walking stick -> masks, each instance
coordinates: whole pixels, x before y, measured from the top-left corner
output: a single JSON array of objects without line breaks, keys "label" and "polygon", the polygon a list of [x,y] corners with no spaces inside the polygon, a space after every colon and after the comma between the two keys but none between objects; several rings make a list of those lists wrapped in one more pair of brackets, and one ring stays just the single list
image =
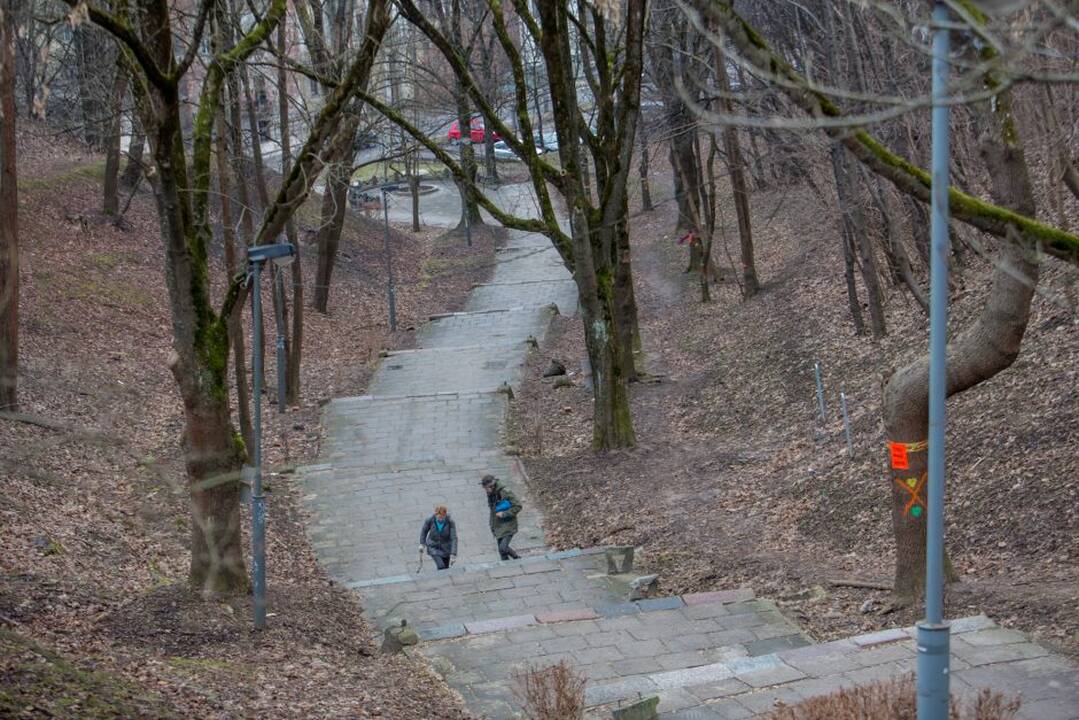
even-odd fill
[{"label": "walking stick", "polygon": [[423,556],[423,552],[421,549],[419,556],[419,563],[416,571],[417,575],[421,570],[422,568]]}]

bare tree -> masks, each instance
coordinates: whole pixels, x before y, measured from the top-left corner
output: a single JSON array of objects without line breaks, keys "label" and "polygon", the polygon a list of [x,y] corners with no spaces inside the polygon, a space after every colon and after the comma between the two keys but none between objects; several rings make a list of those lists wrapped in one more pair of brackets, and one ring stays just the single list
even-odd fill
[{"label": "bare tree", "polygon": [[7,3],[0,11],[0,411],[16,411],[18,407],[19,267],[16,143],[15,65],[13,48],[16,34],[15,14],[11,3]]},{"label": "bare tree", "polygon": [[[455,43],[411,0],[398,0],[403,16],[418,27],[437,47],[484,118],[486,129],[494,128],[528,167],[539,210],[539,219],[520,218],[505,212],[483,194],[463,167],[403,115],[376,98],[365,97],[370,104],[408,132],[445,164],[459,182],[466,183],[481,205],[504,225],[549,236],[577,283],[588,352],[595,378],[593,444],[596,449],[630,446],[635,442],[627,384],[635,374],[633,351],[636,329],[636,312],[628,238],[628,183],[639,111],[645,12],[644,0],[631,0],[613,5],[609,15],[595,6],[566,2],[539,3],[537,16],[526,2],[514,3],[514,10],[541,53],[547,77],[558,140],[560,170],[544,160],[536,151],[529,107],[530,94],[521,52],[509,31],[505,5],[489,0],[490,21],[514,76],[514,106],[520,138],[507,125],[488,98]],[[576,68],[588,63],[592,77],[589,90],[595,104],[594,123],[590,125],[581,109]],[[552,189],[560,195],[570,216],[568,234],[561,227],[550,195]],[[589,163],[595,171],[595,196],[587,185]],[[587,33],[587,42],[577,47],[578,33]]]},{"label": "bare tree", "polygon": [[[184,443],[193,514],[190,583],[205,593],[225,593],[245,590],[248,584],[241,545],[238,473],[245,454],[243,444],[237,441],[230,419],[227,376],[229,343],[228,319],[239,296],[241,283],[233,281],[217,312],[211,305],[207,255],[211,232],[209,217],[210,166],[215,119],[222,106],[222,90],[229,74],[269,37],[286,11],[286,0],[273,0],[262,11],[258,20],[236,43],[215,52],[208,62],[194,119],[191,158],[184,151],[178,82],[186,75],[199,50],[207,19],[218,0],[202,1],[188,47],[181,57],[174,51],[172,19],[166,3],[153,3],[134,15],[121,5],[112,13],[94,5],[82,5],[91,20],[109,31],[120,43],[132,67],[142,123],[149,137],[155,171],[152,180],[167,261],[166,266],[174,340],[169,362],[185,409]],[[309,191],[311,179],[319,167],[318,151],[340,124],[345,102],[357,88],[365,88],[380,41],[390,20],[386,0],[370,0],[362,46],[333,94],[328,97],[296,162],[267,209],[255,242],[275,238]]]}]

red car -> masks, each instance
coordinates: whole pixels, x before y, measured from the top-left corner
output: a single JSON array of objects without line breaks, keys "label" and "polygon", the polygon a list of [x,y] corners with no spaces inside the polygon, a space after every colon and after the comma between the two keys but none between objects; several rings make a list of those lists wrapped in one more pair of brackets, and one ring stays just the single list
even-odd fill
[{"label": "red car", "polygon": [[[485,141],[485,125],[482,117],[478,116],[473,116],[470,122],[470,138],[472,143],[481,143]],[[459,122],[455,120],[451,125],[448,134],[449,141],[459,141],[461,138],[461,131],[459,126]],[[492,131],[491,135],[493,140],[497,141],[501,139],[500,135],[496,131]]]}]

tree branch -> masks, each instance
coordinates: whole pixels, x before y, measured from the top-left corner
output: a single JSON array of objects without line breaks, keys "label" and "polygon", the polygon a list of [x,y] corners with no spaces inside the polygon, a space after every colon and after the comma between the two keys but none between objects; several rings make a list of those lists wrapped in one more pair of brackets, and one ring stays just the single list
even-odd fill
[{"label": "tree branch", "polygon": [[[153,58],[149,48],[143,44],[132,26],[124,20],[87,2],[85,6],[90,20],[111,34],[128,48],[149,80],[158,88],[165,90],[175,87],[175,80],[164,72]],[[63,0],[74,9],[79,5],[79,0]]]},{"label": "tree branch", "polygon": [[[705,0],[701,9],[713,20],[742,55],[755,64],[789,81],[779,88],[802,110],[815,117],[843,118],[843,111],[822,93],[811,88],[805,79],[768,46],[762,35],[737,14],[729,2]],[[1009,227],[1015,227],[1023,240],[1041,242],[1046,252],[1079,266],[1079,237],[1021,214],[950,187],[949,194],[952,215],[974,227],[1010,242],[1016,242],[1016,237],[1009,233]],[[828,134],[845,145],[859,161],[871,170],[892,182],[898,189],[926,203],[931,202],[931,177],[928,172],[892,152],[863,128],[850,132],[837,128],[825,128]]]},{"label": "tree branch", "polygon": [[176,82],[184,75],[196,57],[200,46],[206,23],[213,0],[201,0],[195,26],[192,32],[190,44],[183,58],[178,66],[170,75],[171,79]]}]

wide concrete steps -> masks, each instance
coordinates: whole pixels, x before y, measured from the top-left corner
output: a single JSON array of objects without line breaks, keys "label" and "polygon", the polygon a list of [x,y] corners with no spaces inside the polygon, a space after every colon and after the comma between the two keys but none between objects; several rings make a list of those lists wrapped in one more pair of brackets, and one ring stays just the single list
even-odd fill
[{"label": "wide concrete steps", "polygon": [[461,312],[434,316],[417,334],[417,344],[423,348],[473,346],[487,344],[509,344],[526,341],[530,338],[540,341],[544,337],[551,320],[557,309],[553,306],[530,306],[518,300],[512,307],[471,312]]},{"label": "wide concrete steps", "polygon": [[369,614],[385,627],[404,617],[419,631],[423,641],[416,651],[428,658],[450,685],[460,692],[472,710],[492,720],[516,717],[517,708],[512,693],[514,675],[529,666],[548,666],[564,660],[588,679],[587,703],[598,711],[648,690],[670,706],[686,699],[677,691],[704,676],[691,669],[742,660],[744,668],[766,666],[767,660],[754,664],[755,657],[810,644],[809,640],[768,601],[755,600],[750,590],[655,598],[631,602],[627,598],[629,576],[607,575],[602,548],[549,554],[514,562],[451,570],[434,577],[361,584]]},{"label": "wide concrete steps", "polygon": [[367,396],[333,400],[324,411],[324,423],[327,428],[327,437],[319,459],[324,463],[352,468],[392,465],[408,466],[439,460],[468,461],[485,452],[496,453],[499,449],[499,439],[507,408],[507,395],[496,392],[453,392],[410,396]]},{"label": "wide concrete steps", "polygon": [[466,306],[466,310],[475,312],[508,307],[521,302],[523,297],[530,304],[539,306],[554,305],[560,314],[569,316],[576,315],[578,308],[578,295],[576,285],[571,277],[561,279],[493,282],[474,286]]},{"label": "wide concrete steps", "polygon": [[529,346],[523,341],[507,343],[488,343],[470,346],[424,348],[387,353],[368,390],[372,396],[419,395],[449,392],[480,392],[493,391],[503,386],[519,387]]},{"label": "wide concrete steps", "polygon": [[[818,645],[812,645],[690,667],[684,670],[650,673],[588,688],[589,720],[607,719],[615,697],[638,692],[645,696],[659,695],[660,720],[739,720],[767,715],[781,704],[791,705],[836,691],[895,678],[913,672],[916,664],[915,627],[876,632]],[[1021,633],[1000,628],[983,614],[951,621],[950,687],[954,702],[968,703],[986,688],[1023,700],[1018,717],[1024,720],[1074,720],[1079,714],[1079,668],[1029,640]]]}]

